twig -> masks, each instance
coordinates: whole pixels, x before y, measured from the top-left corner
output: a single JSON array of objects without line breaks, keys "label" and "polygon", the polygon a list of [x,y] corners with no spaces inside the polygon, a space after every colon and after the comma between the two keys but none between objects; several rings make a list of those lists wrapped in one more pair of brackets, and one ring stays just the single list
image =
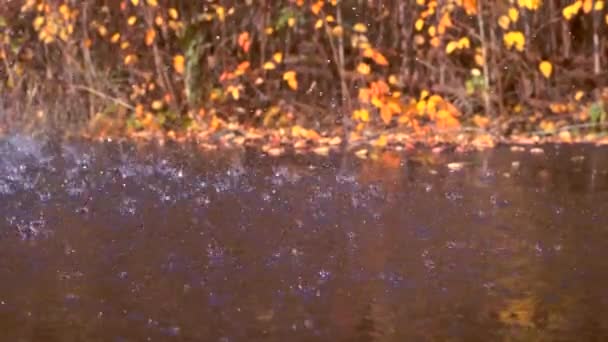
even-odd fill
[{"label": "twig", "polygon": [[114,103],[130,110],[133,111],[136,109],[132,106],[125,102],[120,99],[112,97],[99,91],[89,87],[81,85],[73,85],[72,87],[75,89],[83,90],[103,99],[108,100]]}]

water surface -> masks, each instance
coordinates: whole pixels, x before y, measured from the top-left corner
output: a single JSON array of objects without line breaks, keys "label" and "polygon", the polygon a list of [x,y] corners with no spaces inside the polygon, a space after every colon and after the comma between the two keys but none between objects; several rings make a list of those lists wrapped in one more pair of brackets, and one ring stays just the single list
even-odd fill
[{"label": "water surface", "polygon": [[[149,340],[260,341],[452,341],[607,340],[608,332],[608,150],[589,147],[544,146],[545,154],[513,152],[506,148],[471,154],[421,155],[385,152],[365,161],[347,155],[266,157],[249,150],[206,154],[193,147],[182,148],[127,145],[108,142],[96,144],[36,140],[22,135],[0,140],[0,330],[5,341],[135,341]],[[453,162],[463,162],[461,169],[446,166]]]}]

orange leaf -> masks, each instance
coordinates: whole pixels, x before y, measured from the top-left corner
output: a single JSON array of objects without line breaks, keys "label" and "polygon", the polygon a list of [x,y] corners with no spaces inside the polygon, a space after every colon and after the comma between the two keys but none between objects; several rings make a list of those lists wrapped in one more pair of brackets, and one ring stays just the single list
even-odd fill
[{"label": "orange leaf", "polygon": [[153,28],[149,28],[146,33],[145,36],[145,42],[146,46],[150,46],[153,44],[156,37],[156,32]]},{"label": "orange leaf", "polygon": [[241,47],[246,54],[249,50],[251,45],[250,36],[249,32],[246,32],[246,31],[239,34],[238,39],[238,43],[239,47]]},{"label": "orange leaf", "polygon": [[173,65],[176,72],[181,75],[182,73],[183,75],[184,71],[185,60],[184,56],[180,54],[181,55],[178,55],[174,56],[173,61]]}]

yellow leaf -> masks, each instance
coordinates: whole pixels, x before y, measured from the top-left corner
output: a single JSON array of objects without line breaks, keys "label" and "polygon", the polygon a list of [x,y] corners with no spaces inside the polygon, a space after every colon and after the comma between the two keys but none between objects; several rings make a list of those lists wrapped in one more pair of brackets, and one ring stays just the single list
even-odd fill
[{"label": "yellow leaf", "polygon": [[592,10],[593,6],[593,4],[594,0],[584,0],[583,5],[583,12],[587,14]]},{"label": "yellow leaf", "polygon": [[226,13],[225,8],[221,6],[218,6],[215,8],[216,14],[218,18],[221,22],[224,22]]},{"label": "yellow leaf", "polygon": [[293,27],[295,25],[296,21],[297,20],[293,17],[289,17],[287,22],[289,27]]},{"label": "yellow leaf", "polygon": [[596,0],[595,4],[594,5],[594,10],[597,11],[602,11],[604,8],[604,1],[602,0]]},{"label": "yellow leaf", "polygon": [[131,0],[131,2],[134,6],[138,6],[139,2],[139,0]]},{"label": "yellow leaf", "polygon": [[358,23],[354,25],[353,30],[358,33],[365,33],[367,32],[367,28],[364,24],[360,23]]},{"label": "yellow leaf", "polygon": [[281,63],[283,59],[283,54],[281,52],[277,52],[273,54],[273,60],[277,63]]},{"label": "yellow leaf", "polygon": [[174,8],[169,8],[168,11],[169,17],[175,20],[177,20],[179,18],[179,14],[177,10]]},{"label": "yellow leaf", "polygon": [[135,16],[130,16],[127,21],[127,22],[129,26],[133,26],[137,21],[137,17]]},{"label": "yellow leaf", "polygon": [[323,21],[322,19],[318,19],[315,23],[315,27],[314,25],[315,29],[319,30],[317,29],[320,29],[323,25]]},{"label": "yellow leaf", "polygon": [[382,134],[381,136],[372,143],[375,147],[384,147],[387,145],[388,141],[386,135]]},{"label": "yellow leaf", "polygon": [[45,20],[46,19],[42,16],[39,16],[35,18],[32,25],[36,31],[39,31],[43,24],[44,24]]},{"label": "yellow leaf", "polygon": [[458,41],[458,45],[459,49],[466,49],[470,47],[470,41],[468,37],[463,37]]},{"label": "yellow leaf", "polygon": [[563,17],[567,20],[571,20],[580,10],[582,6],[583,5],[581,0],[576,1],[570,5],[565,7],[562,11],[562,13]]},{"label": "yellow leaf", "polygon": [[156,100],[152,102],[151,107],[154,110],[158,110],[162,109],[164,105],[162,100]]},{"label": "yellow leaf", "polygon": [[510,49],[514,47],[515,49],[519,51],[523,51],[525,44],[525,38],[522,32],[518,31],[511,31],[507,33],[506,33],[503,38],[505,46]]},{"label": "yellow leaf", "polygon": [[575,99],[576,101],[580,101],[583,97],[586,94],[582,91],[580,90],[575,93]]},{"label": "yellow leaf", "polygon": [[421,31],[424,26],[424,21],[422,19],[418,19],[415,23],[415,28],[417,31]]},{"label": "yellow leaf", "polygon": [[154,7],[158,6],[158,4],[157,0],[146,0],[146,2],[149,6]]},{"label": "yellow leaf", "polygon": [[173,57],[173,66],[176,72],[181,75],[182,74],[184,73],[185,67],[185,58],[183,55],[179,54]]},{"label": "yellow leaf", "polygon": [[538,68],[545,78],[549,78],[551,76],[553,67],[551,63],[548,61],[541,61],[539,64]]},{"label": "yellow leaf", "polygon": [[456,41],[452,41],[448,43],[446,47],[446,53],[449,54],[450,54],[455,51],[458,47],[458,43]]},{"label": "yellow leaf", "polygon": [[276,65],[271,61],[267,61],[269,62],[264,63],[263,68],[265,70],[272,70],[276,69]]},{"label": "yellow leaf", "polygon": [[542,2],[542,0],[518,0],[518,4],[520,8],[527,8],[527,9],[532,11],[536,10],[541,6]]},{"label": "yellow leaf", "polygon": [[100,36],[105,37],[107,34],[107,28],[104,26],[102,25],[98,27],[98,32]]},{"label": "yellow leaf", "polygon": [[113,43],[117,43],[120,39],[120,35],[121,37],[120,33],[116,33],[111,37],[110,41]]},{"label": "yellow leaf", "polygon": [[298,86],[298,84],[296,76],[296,72],[292,70],[288,71],[283,74],[283,80],[287,82],[288,86],[293,90],[297,90]]},{"label": "yellow leaf", "polygon": [[503,15],[499,17],[498,22],[499,25],[502,29],[507,30],[510,24],[510,19],[508,16],[504,15]]},{"label": "yellow leaf", "polygon": [[135,63],[137,58],[135,55],[132,54],[128,54],[124,59],[124,63],[125,65],[129,65]]},{"label": "yellow leaf", "polygon": [[508,16],[512,22],[517,22],[519,17],[519,12],[517,8],[510,7],[508,11]]},{"label": "yellow leaf", "polygon": [[354,120],[357,120],[363,122],[369,122],[370,118],[370,116],[368,110],[364,109],[358,109],[354,111],[352,116]]},{"label": "yellow leaf", "polygon": [[371,67],[367,64],[362,62],[363,63],[359,63],[357,67],[357,72],[362,75],[369,75],[371,71]]}]

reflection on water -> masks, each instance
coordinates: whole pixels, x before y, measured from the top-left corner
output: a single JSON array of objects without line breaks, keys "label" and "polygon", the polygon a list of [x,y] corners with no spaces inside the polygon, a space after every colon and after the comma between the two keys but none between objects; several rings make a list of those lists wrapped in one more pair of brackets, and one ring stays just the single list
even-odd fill
[{"label": "reflection on water", "polygon": [[[159,340],[248,341],[319,340],[342,341],[511,340],[602,340],[608,337],[608,265],[608,151],[581,147],[546,147],[546,154],[534,155],[502,149],[467,155],[443,155],[426,158],[386,152],[364,162],[341,154],[327,158],[296,156],[273,159],[246,150],[220,154],[204,154],[191,147],[183,149],[106,143],[93,146],[76,143],[41,142],[21,135],[0,141],[0,329],[5,340],[67,341],[86,340],[120,341]],[[445,167],[449,162],[465,162],[459,171]]]}]

